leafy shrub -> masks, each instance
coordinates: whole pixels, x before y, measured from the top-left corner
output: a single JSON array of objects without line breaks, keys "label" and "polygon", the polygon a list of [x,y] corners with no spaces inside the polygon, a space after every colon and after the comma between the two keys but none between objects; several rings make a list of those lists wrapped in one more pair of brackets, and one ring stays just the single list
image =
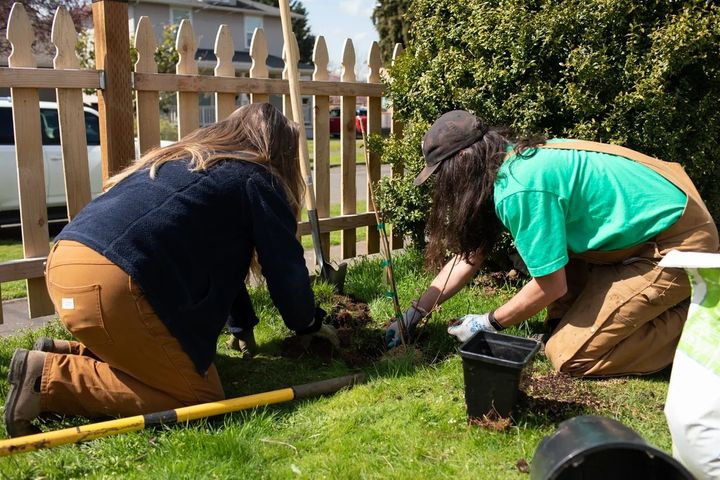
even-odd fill
[{"label": "leafy shrub", "polygon": [[438,115],[455,108],[469,109],[492,124],[509,126],[519,134],[534,134],[617,143],[663,159],[683,163],[715,217],[720,219],[720,149],[717,142],[720,137],[720,6],[711,1],[619,0],[514,0],[470,2],[451,0],[415,0],[409,13],[414,20],[411,31],[412,43],[390,70],[389,94],[396,117],[406,122],[406,135],[402,140],[388,139],[384,148],[384,160],[405,165],[405,178],[384,181],[379,187],[378,200],[390,223],[415,239],[421,239],[430,200],[427,187],[412,187],[412,180],[423,165],[419,147],[423,132]]}]

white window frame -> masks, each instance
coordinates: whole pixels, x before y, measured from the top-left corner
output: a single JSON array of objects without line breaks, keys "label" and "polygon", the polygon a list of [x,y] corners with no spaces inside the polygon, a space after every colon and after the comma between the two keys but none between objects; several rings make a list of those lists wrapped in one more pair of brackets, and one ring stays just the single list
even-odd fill
[{"label": "white window frame", "polygon": [[264,28],[264,16],[246,15],[244,17],[245,43],[245,48],[249,49],[251,44],[253,35],[256,28]]}]

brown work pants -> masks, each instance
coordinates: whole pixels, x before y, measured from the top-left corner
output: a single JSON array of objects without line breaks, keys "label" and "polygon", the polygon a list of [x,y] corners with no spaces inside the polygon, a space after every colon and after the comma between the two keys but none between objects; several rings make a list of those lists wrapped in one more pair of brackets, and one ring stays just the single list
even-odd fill
[{"label": "brown work pants", "polygon": [[[556,369],[576,376],[605,376],[653,373],[671,364],[687,314],[691,289],[684,269],[657,267],[658,261],[672,249],[703,252],[718,252],[718,232],[708,211],[693,184],[679,165],[660,161],[626,149],[588,142],[574,142],[557,148],[578,148],[622,155],[644,164],[662,175],[686,193],[687,201],[683,214],[673,225],[650,241],[623,251],[589,252],[575,256],[565,268],[569,293],[548,308],[548,317],[561,320],[546,345],[545,352]],[[556,144],[549,144],[548,148],[556,148]]]},{"label": "brown work pants", "polygon": [[77,242],[61,241],[54,246],[48,258],[46,275],[48,290],[62,322],[79,341],[73,344],[73,354],[47,354],[43,370],[41,385],[41,409],[46,411],[87,416],[121,416],[141,414],[223,399],[224,394],[215,366],[203,375],[198,373],[193,363],[153,310],[134,281],[122,270],[97,252]]}]

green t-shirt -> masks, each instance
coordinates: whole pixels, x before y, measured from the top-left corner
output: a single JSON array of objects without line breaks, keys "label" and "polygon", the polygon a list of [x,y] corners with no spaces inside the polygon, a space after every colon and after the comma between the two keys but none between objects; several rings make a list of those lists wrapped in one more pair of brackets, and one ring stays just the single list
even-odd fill
[{"label": "green t-shirt", "polygon": [[515,155],[507,159],[500,168],[495,184],[494,200],[497,215],[512,235],[519,253],[525,262],[531,275],[536,277],[551,274],[568,263],[568,252],[581,253],[591,250],[609,251],[623,249],[642,243],[668,228],[682,215],[686,201],[686,195],[670,182],[646,166],[620,156],[580,150],[538,148],[526,157]]}]

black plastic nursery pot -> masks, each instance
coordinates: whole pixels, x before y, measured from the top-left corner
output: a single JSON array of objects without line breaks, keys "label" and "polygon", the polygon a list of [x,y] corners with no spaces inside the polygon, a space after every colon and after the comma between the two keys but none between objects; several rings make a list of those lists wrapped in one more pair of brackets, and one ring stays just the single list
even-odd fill
[{"label": "black plastic nursery pot", "polygon": [[676,460],[664,452],[652,446],[633,430],[614,419],[598,416],[578,416],[562,422],[554,434],[543,439],[540,443],[531,462],[530,475],[532,480],[625,480],[661,480],[693,479],[692,475]]},{"label": "black plastic nursery pot", "polygon": [[459,347],[463,365],[467,416],[481,418],[486,415],[496,415],[500,417],[508,417],[516,405],[520,382],[525,369],[530,363],[541,344],[536,340],[491,332],[480,331]]}]

